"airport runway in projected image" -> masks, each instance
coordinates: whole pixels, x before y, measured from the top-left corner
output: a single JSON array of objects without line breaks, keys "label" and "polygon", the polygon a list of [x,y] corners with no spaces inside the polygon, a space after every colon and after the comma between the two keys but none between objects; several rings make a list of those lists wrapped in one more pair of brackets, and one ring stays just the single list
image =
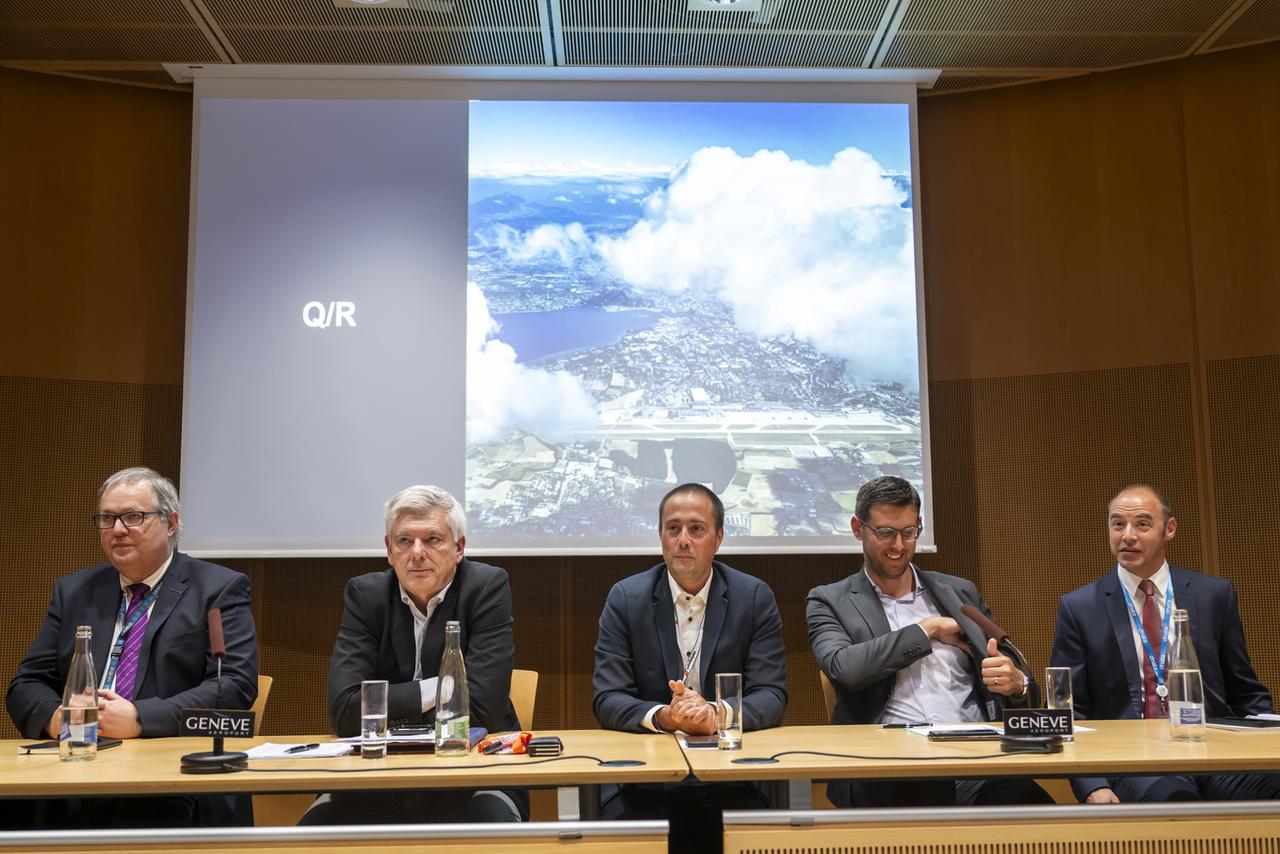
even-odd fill
[{"label": "airport runway in projected image", "polygon": [[676,482],[706,482],[724,498],[728,536],[767,545],[774,537],[846,538],[856,490],[867,479],[887,472],[924,482],[907,106],[900,104],[721,104],[472,102],[469,182],[467,508],[473,543],[532,543],[551,535],[653,547],[658,499]]}]

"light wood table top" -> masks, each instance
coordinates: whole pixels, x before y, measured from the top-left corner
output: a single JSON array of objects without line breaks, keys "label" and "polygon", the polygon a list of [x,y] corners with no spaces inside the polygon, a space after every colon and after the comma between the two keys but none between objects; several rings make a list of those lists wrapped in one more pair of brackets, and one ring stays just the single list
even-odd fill
[{"label": "light wood table top", "polygon": [[[541,763],[526,756],[481,756],[474,752],[465,757],[438,758],[428,753],[395,754],[376,761],[350,756],[328,759],[250,760],[249,769],[273,769],[266,773],[251,770],[225,774],[195,775],[179,773],[181,755],[211,749],[209,738],[130,739],[118,747],[98,752],[97,759],[87,762],[60,762],[57,754],[19,755],[18,746],[31,740],[0,740],[0,797],[23,797],[236,792],[299,792],[376,789],[576,786],[618,782],[676,782],[688,776],[688,766],[674,738],[594,730],[539,731],[538,735],[557,735],[564,741],[564,756],[594,756],[604,760],[637,759],[646,764],[628,767],[606,767],[586,758]],[[277,736],[226,740],[226,750],[244,750],[261,742],[302,743],[330,741],[332,736]],[[321,769],[339,769],[364,773],[333,773]],[[391,770],[412,767],[419,770]]]},{"label": "light wood table top", "polygon": [[[697,749],[684,751],[696,777],[703,781],[856,778],[948,778],[1010,776],[1083,776],[1264,771],[1280,771],[1280,731],[1238,732],[1210,728],[1204,743],[1172,742],[1166,720],[1084,721],[1097,732],[1077,733],[1073,742],[1066,743],[1062,753],[1025,755],[1000,754],[999,741],[931,742],[923,735],[871,725],[787,727],[745,733],[741,751]],[[792,749],[864,755],[867,759],[849,759],[804,755],[782,756],[776,764],[733,764],[734,758],[767,757]],[[961,758],[999,754],[983,759]]]}]

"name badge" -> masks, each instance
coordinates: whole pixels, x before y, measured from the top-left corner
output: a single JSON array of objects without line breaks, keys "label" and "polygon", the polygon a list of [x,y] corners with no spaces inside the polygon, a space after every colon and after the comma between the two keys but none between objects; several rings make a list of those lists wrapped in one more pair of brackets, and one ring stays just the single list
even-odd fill
[{"label": "name badge", "polygon": [[198,736],[240,738],[253,738],[255,713],[251,711],[200,709],[184,709],[181,715],[180,732],[181,736]]},{"label": "name badge", "polygon": [[1004,714],[1004,730],[1007,735],[1028,736],[1068,736],[1073,734],[1073,716],[1071,711],[1066,709],[1005,709]]}]

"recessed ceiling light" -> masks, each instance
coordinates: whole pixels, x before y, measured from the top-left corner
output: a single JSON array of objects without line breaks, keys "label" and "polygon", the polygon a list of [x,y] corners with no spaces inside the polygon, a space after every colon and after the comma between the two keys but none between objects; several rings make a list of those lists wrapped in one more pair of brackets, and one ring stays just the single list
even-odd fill
[{"label": "recessed ceiling light", "polygon": [[750,11],[755,12],[761,10],[762,0],[688,0],[688,11],[721,11],[726,12],[731,11],[735,12]]},{"label": "recessed ceiling light", "polygon": [[408,0],[332,0],[336,8],[397,8],[404,9],[410,6]]}]

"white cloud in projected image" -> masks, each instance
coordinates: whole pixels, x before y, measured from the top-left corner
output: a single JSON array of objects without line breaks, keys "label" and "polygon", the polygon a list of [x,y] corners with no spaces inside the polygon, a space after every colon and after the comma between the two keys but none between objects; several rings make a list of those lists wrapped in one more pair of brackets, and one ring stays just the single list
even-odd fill
[{"label": "white cloud in projected image", "polygon": [[622,278],[639,291],[679,294],[692,288],[714,293],[731,305],[740,328],[764,336],[790,335],[809,342],[822,351],[845,358],[853,375],[899,381],[913,390],[918,387],[915,288],[911,209],[902,206],[908,195],[872,156],[856,148],[841,149],[828,164],[811,164],[780,151],[761,150],[748,157],[722,147],[701,148],[672,176],[666,188],[647,199],[641,219],[620,238],[598,237],[596,249]]},{"label": "white cloud in projected image", "polygon": [[563,371],[554,372],[527,367],[517,362],[515,351],[507,344],[492,337],[499,327],[491,317],[484,294],[474,283],[469,282],[467,288],[467,434],[469,443],[479,443],[502,440],[514,429],[528,431],[551,441],[568,439],[579,431],[594,431],[597,426],[598,415],[595,400],[578,379]]},{"label": "white cloud in projected image", "polygon": [[580,223],[575,222],[564,226],[552,223],[540,225],[524,234],[509,226],[500,224],[488,232],[478,236],[479,243],[483,246],[494,246],[502,250],[508,258],[518,262],[524,262],[547,256],[558,258],[561,263],[567,266],[576,258],[594,251],[594,247],[584,228]]}]

